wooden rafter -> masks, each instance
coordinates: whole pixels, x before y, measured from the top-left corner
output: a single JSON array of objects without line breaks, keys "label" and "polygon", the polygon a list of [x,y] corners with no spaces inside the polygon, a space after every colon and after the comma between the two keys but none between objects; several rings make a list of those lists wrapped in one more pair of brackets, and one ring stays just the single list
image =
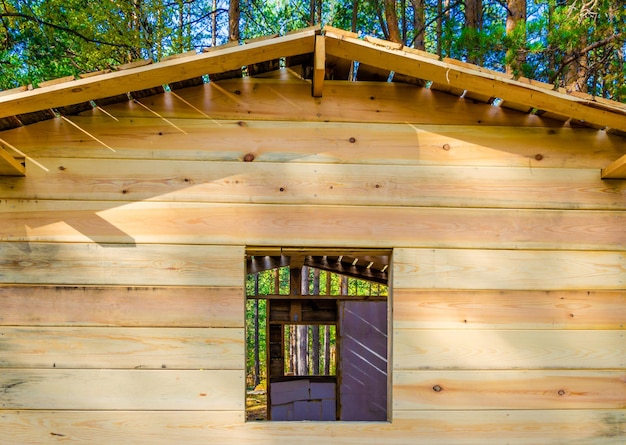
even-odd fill
[{"label": "wooden rafter", "polygon": [[626,179],[626,154],[614,162],[607,167],[602,170],[602,179]]},{"label": "wooden rafter", "polygon": [[521,110],[535,109],[550,115],[560,116],[599,127],[626,132],[626,106],[611,101],[553,90],[551,86],[522,79],[516,80],[505,74],[453,60],[438,60],[431,55],[372,37],[361,41],[356,35],[326,26],[324,37],[319,36],[319,28],[311,28],[280,37],[248,42],[244,45],[225,45],[202,54],[166,60],[159,63],[130,68],[74,80],[69,78],[52,81],[37,89],[0,95],[0,118],[41,111],[46,109],[63,107],[186,80],[205,75],[214,75],[281,58],[314,53],[313,96],[321,95],[326,63],[329,59],[340,60],[356,60],[362,65],[432,82],[433,88],[456,92],[464,92],[471,98],[485,99],[498,98],[505,105]]},{"label": "wooden rafter", "polygon": [[0,176],[25,176],[25,168],[22,164],[3,148],[0,146]]},{"label": "wooden rafter", "polygon": [[239,46],[232,46],[188,57],[168,60],[162,62],[61,83],[0,97],[0,118],[52,108],[61,107],[149,88],[157,87],[173,82],[183,81],[194,77],[219,73],[240,68],[246,65],[263,62],[283,57],[289,57],[313,52],[317,30],[313,28],[273,39],[249,43]]},{"label": "wooden rafter", "polygon": [[465,65],[436,60],[416,53],[380,44],[380,45],[327,31],[325,35],[327,55],[343,58],[357,60],[361,63],[415,77],[429,80],[440,85],[446,85],[452,89],[469,91],[483,97],[493,97],[506,101],[565,116],[594,125],[626,131],[626,108],[616,103],[591,100],[560,92],[529,83],[512,79],[504,73],[470,68]]}]

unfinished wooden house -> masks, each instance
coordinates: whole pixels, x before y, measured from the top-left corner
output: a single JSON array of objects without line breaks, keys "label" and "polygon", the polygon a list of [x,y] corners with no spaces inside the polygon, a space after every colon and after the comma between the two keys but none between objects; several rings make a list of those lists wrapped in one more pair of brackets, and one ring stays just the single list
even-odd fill
[{"label": "unfinished wooden house", "polygon": [[[150,64],[136,64],[79,78],[59,79],[33,89],[3,92],[0,104],[0,442],[7,445],[64,443],[115,444],[529,444],[616,445],[626,443],[626,106],[427,54],[388,42],[325,28],[216,48]],[[247,274],[288,266],[291,290],[268,295],[268,421],[245,420],[245,284]],[[336,372],[325,376],[294,376],[284,371],[284,329],[303,324],[329,324],[337,329]],[[319,290],[310,296],[299,289],[303,267],[347,275],[389,287],[384,295],[353,297]]]}]

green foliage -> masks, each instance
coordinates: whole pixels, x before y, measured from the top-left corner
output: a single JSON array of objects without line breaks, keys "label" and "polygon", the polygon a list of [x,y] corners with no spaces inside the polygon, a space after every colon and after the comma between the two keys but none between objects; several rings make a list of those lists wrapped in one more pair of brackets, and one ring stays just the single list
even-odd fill
[{"label": "green foliage", "polygon": [[[249,298],[246,302],[246,319],[245,323],[246,337],[246,366],[247,384],[250,390],[254,385],[255,363],[254,351],[257,346],[259,351],[260,381],[265,380],[267,349],[266,333],[267,321],[267,299],[261,298]],[[328,288],[331,295],[366,296],[388,296],[388,287],[384,285],[354,278],[350,278],[334,273],[319,270],[319,295],[325,295]],[[290,272],[289,267],[283,267],[247,275],[245,286],[247,296],[279,295],[290,295]],[[314,268],[305,268],[308,272],[308,294],[316,296],[314,278],[315,272]],[[312,329],[319,329],[323,332],[323,326],[309,326],[308,346],[309,352],[315,347],[312,343]],[[330,339],[330,347],[333,351],[336,346],[336,328],[332,325]],[[255,312],[258,301],[258,345],[255,339]],[[335,357],[332,355],[330,365],[332,375],[336,366]],[[320,365],[319,374],[323,374],[323,360],[320,356]],[[289,367],[289,360],[285,360],[286,372],[293,372]],[[288,324],[285,328],[285,334],[287,338],[291,329]],[[342,291],[342,284],[346,287],[347,293]],[[278,288],[276,284],[276,278],[278,274]],[[286,350],[285,357],[291,355]],[[321,342],[324,334],[320,332]],[[310,368],[311,373],[315,372]],[[290,343],[286,341],[286,346]]]},{"label": "green foliage", "polygon": [[[2,0],[0,4],[0,90],[65,76],[104,69],[141,58],[159,60],[168,55],[225,43],[228,35],[228,0],[93,0]],[[489,68],[502,70],[509,65],[515,74],[563,86],[570,86],[609,98],[625,100],[626,5],[624,0],[527,0],[527,22],[507,35],[504,27],[507,16],[506,1],[482,0],[483,13],[478,28],[472,29],[465,26],[464,0],[424,0],[425,48],[442,56],[476,62]],[[387,27],[382,0],[315,0],[315,13],[311,15],[311,2],[298,0],[241,0],[240,37],[247,39],[264,35],[281,34],[316,23],[321,15],[321,24],[349,30],[353,28],[353,5],[358,6],[354,28],[361,34],[385,38]],[[415,29],[416,6],[423,2],[397,1],[396,6],[405,44],[412,45],[420,29]]]},{"label": "green foliage", "polygon": [[[2,72],[0,79],[0,90],[65,76],[106,69],[134,60],[145,58],[159,60],[168,55],[211,44],[212,30],[210,29],[212,8],[211,2],[195,0],[173,0],[165,2],[156,0],[109,1],[63,0],[4,0],[0,5],[0,65]],[[220,10],[224,11],[228,0],[219,0]],[[224,36],[217,40],[222,44],[227,35],[223,32]],[[223,24],[224,14],[221,19],[217,24]]]}]

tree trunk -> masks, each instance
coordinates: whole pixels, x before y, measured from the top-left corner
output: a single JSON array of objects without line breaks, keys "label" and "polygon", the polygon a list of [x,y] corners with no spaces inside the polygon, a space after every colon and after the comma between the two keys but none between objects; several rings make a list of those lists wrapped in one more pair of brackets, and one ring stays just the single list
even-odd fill
[{"label": "tree trunk", "polygon": [[310,9],[309,22],[309,26],[313,26],[315,23],[316,13],[315,15],[316,7],[316,0],[310,0]]},{"label": "tree trunk", "polygon": [[296,325],[297,339],[297,357],[296,361],[297,369],[296,375],[308,375],[308,359],[307,355],[308,335],[308,325]]},{"label": "tree trunk", "polygon": [[240,41],[240,32],[239,28],[240,20],[240,4],[239,0],[230,0],[229,9],[229,41]]},{"label": "tree trunk", "polygon": [[383,34],[385,39],[389,39],[389,32],[387,24],[385,18],[381,2],[381,0],[369,0],[372,7],[375,11]]},{"label": "tree trunk", "polygon": [[352,7],[352,16],[351,27],[351,31],[356,33],[357,32],[358,12],[359,0],[353,0]]},{"label": "tree trunk", "polygon": [[213,0],[211,25],[212,27],[212,47],[218,46],[217,45],[217,0]]},{"label": "tree trunk", "polygon": [[316,11],[317,15],[317,23],[320,24],[322,23],[322,0],[317,0],[317,7]]},{"label": "tree trunk", "polygon": [[398,18],[396,8],[396,0],[384,0],[384,5],[385,17],[387,25],[388,33],[389,33],[388,38],[390,41],[398,43],[403,43],[398,21]]},{"label": "tree trunk", "polygon": [[579,47],[574,50],[567,53],[565,59],[566,60],[572,60],[564,70],[564,86],[569,91],[576,91],[586,93],[588,92],[588,82],[587,84],[589,69],[589,56],[588,52],[581,52],[581,48],[587,47],[587,41],[586,36],[582,36]]},{"label": "tree trunk", "polygon": [[515,75],[516,77],[520,75],[526,59],[525,47],[526,35],[525,25],[526,21],[526,0],[508,0],[507,5],[507,10],[506,31],[507,35],[511,37],[517,33],[523,34],[523,46],[516,45],[507,52],[507,59],[509,62],[506,66],[506,72]]},{"label": "tree trunk", "polygon": [[[296,375],[308,375],[308,327],[305,325],[297,325],[295,330],[296,334],[295,364]],[[308,295],[309,283],[309,268],[306,266],[302,266],[301,273],[301,282],[300,295]]]},{"label": "tree trunk", "polygon": [[330,326],[326,324],[324,331],[324,375],[330,375]]},{"label": "tree trunk", "polygon": [[406,16],[406,12],[407,8],[406,4],[406,0],[400,0],[401,22],[402,20],[401,27],[401,38],[402,42],[406,42],[408,29],[407,25]]},{"label": "tree trunk", "polygon": [[444,49],[444,26],[450,19],[450,0],[438,0],[437,3],[436,31],[437,47],[436,51],[439,57],[449,56],[451,53],[450,40]]},{"label": "tree trunk", "polygon": [[480,65],[482,62],[482,58],[479,54],[481,49],[478,44],[478,40],[475,35],[482,30],[482,17],[483,13],[482,9],[482,0],[465,0],[465,24],[466,28],[469,32],[469,41],[467,42],[469,45],[467,53],[467,62]]},{"label": "tree trunk", "polygon": [[467,27],[474,29],[482,29],[482,0],[465,0],[465,23]]},{"label": "tree trunk", "polygon": [[[426,25],[425,14],[425,0],[411,0],[414,11],[414,29],[416,34],[414,41],[414,48],[422,50],[425,50],[425,29]],[[438,46],[438,50],[440,46],[439,42],[441,34],[440,28],[441,24],[439,14],[437,20]],[[441,0],[438,1],[438,15],[440,12]]]},{"label": "tree trunk", "polygon": [[[259,327],[259,300],[255,297],[254,304],[254,385],[255,387],[260,384],[260,350]],[[257,272],[254,276],[254,295],[257,296],[259,292],[259,275]]]},{"label": "tree trunk", "polygon": [[437,47],[436,51],[438,56],[441,57],[443,56],[443,17],[443,0],[438,0],[437,3],[436,31]]},{"label": "tree trunk", "polygon": [[284,328],[288,330],[287,335],[289,339],[289,364],[288,373],[293,375],[297,375],[297,335],[296,331],[295,326],[291,325]]},{"label": "tree trunk", "polygon": [[[312,326],[311,341],[312,344],[311,349],[311,366],[313,375],[318,375],[320,372],[320,351],[321,347],[320,342],[320,331],[319,326],[315,325],[316,326]],[[311,294],[318,296],[320,293],[320,269],[314,269],[313,280],[313,293]]]},{"label": "tree trunk", "polygon": [[[323,360],[324,368],[323,375],[330,375],[330,326],[326,324],[324,331],[324,356]],[[329,272],[325,272],[326,276],[326,287],[325,294],[330,296],[331,292],[331,280],[333,275]]]}]

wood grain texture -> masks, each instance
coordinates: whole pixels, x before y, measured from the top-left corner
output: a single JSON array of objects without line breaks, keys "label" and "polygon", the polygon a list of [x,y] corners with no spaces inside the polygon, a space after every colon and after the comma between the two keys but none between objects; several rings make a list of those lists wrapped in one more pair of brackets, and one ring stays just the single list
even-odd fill
[{"label": "wood grain texture", "polygon": [[97,109],[89,114],[69,117],[69,121],[53,119],[3,132],[2,139],[33,158],[75,158],[78,152],[81,158],[110,159],[241,161],[246,153],[254,154],[256,162],[382,164],[386,165],[467,166],[517,167],[531,169],[552,168],[594,169],[600,170],[624,154],[623,138],[586,128],[559,128],[459,125],[440,124],[308,122],[255,121],[242,116],[242,120],[218,120],[200,114],[186,118],[169,117],[167,122],[152,115],[112,118]]},{"label": "wood grain texture", "polygon": [[[406,84],[377,82],[352,82],[325,80],[324,85],[324,94],[322,98],[312,98],[310,81],[283,81],[272,79],[257,79],[249,78],[230,79],[178,90],[177,94],[192,106],[185,107],[171,95],[161,94],[142,99],[142,103],[165,118],[195,118],[209,116],[214,119],[236,119],[306,121],[362,122],[467,125],[483,125],[558,127],[564,123],[485,104],[475,104],[450,95]],[[117,117],[137,117],[150,116],[150,112],[139,105],[128,102],[105,107],[108,112]]]},{"label": "wood grain texture", "polygon": [[0,407],[4,409],[41,409],[100,410],[244,410],[244,398],[243,389],[245,385],[243,370],[139,370],[55,369],[44,370],[22,369],[3,369],[0,375]]},{"label": "wood grain texture", "polygon": [[522,371],[393,371],[393,410],[440,410],[517,409],[541,410],[546,409],[626,409],[626,374],[625,370],[611,371],[576,370],[554,371],[550,370]]},{"label": "wood grain texture", "polygon": [[21,286],[1,285],[0,290],[0,326],[108,326],[149,327],[244,328],[244,287],[111,287],[89,286],[51,286],[25,285]]},{"label": "wood grain texture", "polygon": [[95,327],[0,327],[0,368],[63,368],[86,369],[94,368],[113,369],[179,369],[230,370],[243,369],[245,353],[244,332],[242,328],[135,328]]},{"label": "wood grain texture", "polygon": [[393,287],[397,289],[426,289],[433,288],[438,289],[545,290],[604,289],[623,289],[626,284],[626,258],[623,252],[551,251],[540,250],[534,251],[508,250],[411,249],[399,248],[394,250],[394,264]]},{"label": "wood grain texture", "polygon": [[[38,201],[5,200],[0,202],[0,213],[3,223],[0,227],[0,240],[14,241],[126,243],[252,245],[376,247],[403,247],[592,250],[617,250],[626,247],[626,214],[618,211],[593,211],[477,209],[402,207],[226,204],[158,202]],[[292,194],[288,188],[276,194]]]},{"label": "wood grain texture", "polygon": [[24,165],[20,162],[10,153],[6,150],[0,145],[0,175],[15,176],[20,176],[20,177],[25,175],[25,170]]},{"label": "wood grain texture", "polygon": [[352,38],[330,38],[327,34],[326,43],[327,55],[352,60],[379,68],[389,69],[412,77],[423,78],[486,97],[495,97],[526,105],[558,115],[562,115],[598,125],[602,128],[607,127],[626,130],[626,123],[624,119],[624,111],[618,104],[607,106],[591,106],[589,101],[579,99],[572,95],[562,94],[545,87],[510,79],[505,79],[501,73],[480,71],[478,67],[448,63],[437,61],[414,54],[373,45],[369,45],[361,40]]},{"label": "wood grain texture", "polygon": [[602,179],[626,179],[626,154],[606,167],[602,171]]},{"label": "wood grain texture", "polygon": [[394,331],[393,340],[393,368],[397,370],[460,369],[466,370],[547,369],[615,369],[626,368],[626,335],[625,331],[591,330],[561,331],[553,330],[516,331],[512,330],[413,330],[399,329]]},{"label": "wood grain texture", "polygon": [[395,289],[393,291],[393,326],[398,329],[518,329],[571,330],[575,329],[620,330],[626,329],[626,290],[606,291],[584,290],[558,291],[538,291],[438,290]]},{"label": "wood grain texture", "polygon": [[306,54],[313,51],[315,30],[306,30],[300,33],[282,36],[263,42],[252,42],[242,46],[236,45],[219,48],[214,51],[180,59],[173,59],[127,71],[122,70],[37,89],[0,98],[0,116],[4,117],[89,101],[152,87],[161,87],[166,84],[209,74],[220,73],[240,68],[249,64],[259,63],[278,58]]},{"label": "wood grain texture", "polygon": [[86,159],[40,158],[36,161],[49,167],[49,172],[31,165],[26,180],[3,180],[2,198],[27,199],[138,201],[142,200],[188,202],[227,203],[302,204],[393,206],[554,209],[626,210],[626,181],[601,181],[596,169],[517,168],[383,165],[252,162],[189,161],[157,161],[118,159]]},{"label": "wood grain texture", "polygon": [[121,443],[132,445],[166,443],[207,444],[207,437],[213,445],[226,445],[236,443],[252,443],[264,445],[274,445],[278,442],[317,445],[322,442],[331,445],[363,444],[424,445],[503,445],[617,445],[626,438],[626,415],[623,410],[546,410],[530,411],[524,410],[438,411],[395,411],[393,423],[340,422],[244,422],[242,411],[158,412],[124,411],[16,411],[0,410],[0,430],[4,431],[3,443],[7,445],[46,444],[56,441],[102,445]]},{"label": "wood grain texture", "polygon": [[232,286],[240,286],[244,278],[244,248],[235,246],[143,245],[134,243],[133,238],[125,234],[128,244],[105,245],[80,243],[68,244],[40,243],[0,243],[0,282],[5,283],[40,284],[104,285],[157,286],[161,285]]}]

